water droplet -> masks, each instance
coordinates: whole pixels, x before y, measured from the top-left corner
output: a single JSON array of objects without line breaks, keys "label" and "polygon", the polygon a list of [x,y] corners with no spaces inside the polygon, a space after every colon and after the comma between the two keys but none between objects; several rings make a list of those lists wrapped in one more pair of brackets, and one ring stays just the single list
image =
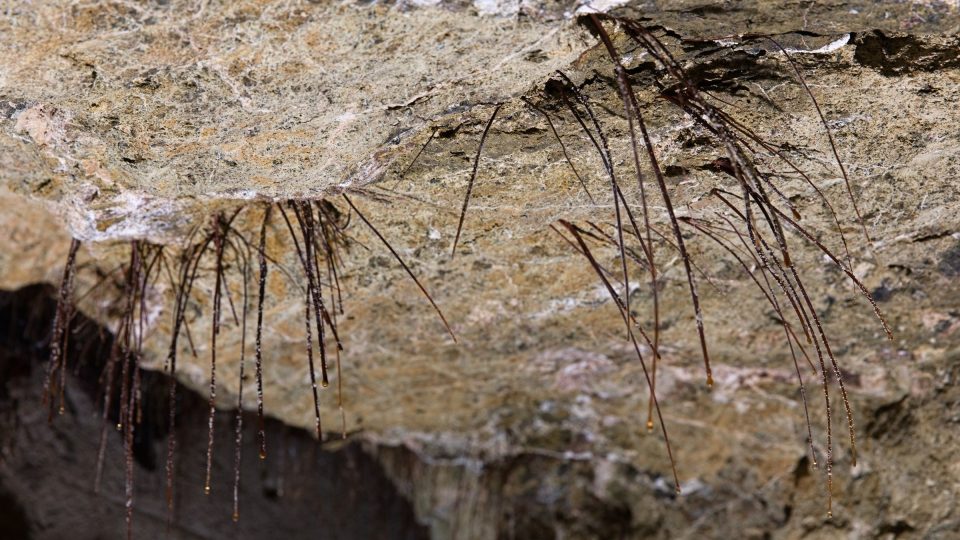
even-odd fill
[{"label": "water droplet", "polygon": [[708,389],[712,389],[714,385],[714,381],[712,375],[713,374],[708,373],[706,382]]},{"label": "water droplet", "polygon": [[235,512],[234,512],[232,516],[232,518],[234,522],[238,522],[239,520],[239,513]]},{"label": "water droplet", "polygon": [[648,420],[646,424],[646,428],[648,432],[652,432],[654,427],[654,423],[652,420]]},{"label": "water droplet", "polygon": [[259,457],[261,460],[265,460],[267,456],[266,451],[262,449],[261,449],[259,453]]},{"label": "water droplet", "polygon": [[209,485],[206,485],[204,488],[204,494],[206,495],[210,495],[211,491],[211,489]]}]

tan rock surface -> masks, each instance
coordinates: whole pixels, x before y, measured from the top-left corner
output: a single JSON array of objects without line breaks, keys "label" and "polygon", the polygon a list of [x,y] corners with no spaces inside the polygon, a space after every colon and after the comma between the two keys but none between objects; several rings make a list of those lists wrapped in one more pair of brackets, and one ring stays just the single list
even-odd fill
[{"label": "tan rock surface", "polygon": [[[700,280],[717,385],[707,391],[681,262],[666,243],[659,244],[664,362],[657,382],[685,493],[674,498],[661,438],[645,430],[648,391],[614,308],[587,263],[548,227],[558,219],[612,223],[612,205],[599,160],[570,114],[543,87],[555,68],[566,71],[598,107],[630,199],[637,201],[626,128],[609,62],[588,33],[563,14],[576,6],[501,5],[497,14],[477,14],[478,7],[286,3],[182,4],[35,4],[10,8],[0,22],[0,177],[11,194],[3,195],[3,288],[56,279],[68,243],[59,223],[88,243],[80,262],[107,272],[122,261],[124,238],[175,244],[213,211],[251,200],[239,223],[252,239],[261,215],[255,201],[363,190],[353,198],[424,280],[461,340],[454,345],[414,285],[355,217],[344,265],[343,375],[348,427],[376,453],[438,537],[516,535],[728,537],[732,534],[825,538],[903,533],[946,538],[960,529],[953,501],[960,490],[957,367],[960,320],[960,220],[958,210],[960,64],[956,37],[922,34],[956,31],[960,19],[947,3],[829,3],[807,8],[744,2],[731,10],[680,3],[632,8],[678,32],[666,38],[733,114],[766,138],[785,144],[835,206],[853,251],[855,271],[877,298],[897,338],[888,343],[868,305],[837,269],[808,245],[794,252],[847,378],[861,444],[860,464],[851,471],[839,407],[833,423],[839,440],[835,519],[827,522],[822,472],[807,473],[804,420],[791,361],[774,314],[734,261],[704,238],[689,239],[696,263],[713,284]],[[265,400],[268,413],[292,425],[311,427],[313,408],[305,359],[297,267],[282,222],[274,220],[269,251],[287,270],[272,270],[266,311]],[[707,194],[733,180],[706,167],[722,153],[681,112],[655,95],[654,73],[639,54],[629,64],[680,214],[709,217],[720,207]],[[694,37],[772,31],[793,53],[832,128],[874,244],[866,246],[816,112],[783,55],[757,43],[693,42]],[[799,178],[786,177],[782,189],[831,249],[843,249],[816,193]],[[477,144],[494,103],[504,103],[486,142],[457,257],[449,254]],[[169,333],[169,286],[161,278],[152,292],[159,316],[151,320],[147,364],[160,367]],[[237,325],[226,323],[218,368],[223,407],[234,400],[239,354]],[[197,358],[182,354],[179,377],[201,391],[209,382],[206,340],[197,339]],[[585,195],[542,116],[519,100],[520,95],[547,109],[596,202]],[[193,336],[208,336],[209,278],[198,286]],[[811,373],[807,382],[818,450],[824,442],[823,408]],[[115,291],[106,286],[82,307],[107,322]],[[334,384],[321,397],[327,432],[337,430]],[[649,326],[651,296],[642,285],[631,300]],[[650,217],[660,231],[669,230],[659,198]],[[81,292],[100,278],[92,269],[80,271]],[[599,250],[603,263],[616,267],[612,250]],[[434,131],[436,135],[411,167],[414,156]]]}]

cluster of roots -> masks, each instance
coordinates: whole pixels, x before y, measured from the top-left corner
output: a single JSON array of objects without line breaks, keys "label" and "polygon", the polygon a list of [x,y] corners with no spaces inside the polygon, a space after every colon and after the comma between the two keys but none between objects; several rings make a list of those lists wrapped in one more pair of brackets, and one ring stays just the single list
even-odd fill
[{"label": "cluster of roots", "polygon": [[[169,374],[169,435],[166,459],[166,494],[169,516],[173,515],[176,448],[177,385],[175,379],[178,354],[198,355],[194,340],[203,338],[191,334],[188,313],[196,304],[198,275],[212,272],[213,289],[208,299],[210,368],[208,435],[204,490],[210,492],[217,390],[217,344],[223,323],[240,329],[240,366],[235,420],[234,519],[238,519],[243,421],[245,367],[248,357],[248,342],[252,338],[257,400],[259,458],[267,458],[267,441],[264,433],[263,338],[265,298],[270,267],[278,268],[303,295],[306,356],[313,396],[316,438],[323,440],[319,388],[328,386],[334,369],[341,438],[347,438],[341,371],[342,344],[338,330],[338,317],[344,314],[340,281],[343,251],[355,241],[347,232],[355,215],[385,246],[431,303],[451,336],[456,339],[439,307],[393,247],[344,192],[340,206],[328,199],[283,201],[240,206],[230,212],[215,212],[206,224],[194,228],[182,246],[164,246],[137,240],[129,242],[127,262],[108,274],[77,299],[74,295],[79,240],[72,242],[61,282],[51,342],[51,356],[45,376],[44,402],[51,420],[56,412],[63,413],[68,364],[66,353],[77,303],[115,274],[121,274],[117,284],[120,293],[115,303],[119,313],[112,347],[100,378],[103,423],[95,479],[95,491],[99,491],[110,419],[117,418],[115,428],[122,434],[125,456],[125,488],[128,535],[132,534],[135,435],[142,422],[141,364],[151,309],[151,293],[163,279],[173,292],[170,335],[163,370]],[[299,276],[269,254],[266,245],[268,234],[281,234],[293,245],[300,268]],[[241,215],[248,222],[260,220],[259,233],[250,239],[236,225]],[[242,292],[235,299],[230,290]],[[248,322],[255,310],[255,323]]]},{"label": "cluster of roots", "polygon": [[[691,235],[714,243],[743,269],[776,313],[793,360],[805,416],[812,464],[824,464],[830,513],[834,456],[830,379],[836,382],[846,416],[852,460],[856,464],[854,419],[838,362],[791,251],[798,245],[821,252],[846,275],[870,303],[889,337],[890,331],[871,296],[852,271],[852,256],[833,206],[807,172],[777,143],[766,140],[723,109],[723,101],[700,89],[663,40],[670,32],[629,19],[590,14],[580,20],[599,38],[610,61],[629,134],[635,190],[624,183],[596,105],[569,77],[559,72],[547,85],[551,92],[523,102],[545,118],[572,171],[591,200],[595,197],[573,164],[552,120],[564,112],[574,119],[596,151],[614,213],[579,223],[562,219],[550,227],[587,262],[609,294],[624,324],[624,333],[644,371],[649,391],[647,430],[658,420],[679,492],[677,469],[656,393],[656,372],[660,357],[660,311],[658,263],[668,250],[682,259],[708,387],[713,385],[707,335],[698,290],[698,275],[705,277],[686,247]],[[202,263],[212,264],[214,284],[209,306],[210,328],[210,413],[205,485],[209,492],[216,389],[217,341],[222,323],[237,325],[241,333],[239,393],[237,397],[234,511],[237,518],[245,360],[252,330],[261,459],[266,456],[267,442],[263,435],[262,342],[264,303],[269,268],[279,267],[303,294],[306,356],[314,402],[316,436],[323,438],[318,387],[327,387],[335,368],[342,437],[346,437],[340,364],[342,347],[336,319],[344,313],[340,286],[341,252],[352,243],[347,230],[354,215],[378,238],[419,287],[455,340],[452,330],[437,305],[383,235],[360,212],[345,192],[340,198],[253,203],[213,215],[207,223],[195,229],[184,244],[175,248],[130,241],[128,262],[122,267],[120,314],[114,344],[102,376],[103,428],[97,478],[102,469],[109,411],[119,403],[119,420],[115,426],[122,434],[126,451],[126,488],[128,529],[133,505],[133,441],[140,418],[140,374],[148,291],[158,279],[168,281],[174,293],[165,370],[175,376],[178,354],[196,354],[187,316]],[[720,153],[712,165],[729,180],[729,187],[711,190],[719,211],[696,217],[678,215],[643,110],[622,56],[625,47],[654,61],[657,98],[684,112],[714,143]],[[63,407],[67,342],[77,299],[73,295],[79,241],[72,242],[60,288],[44,392],[51,416]],[[800,224],[801,215],[780,188],[788,175],[773,171],[769,164],[775,161],[813,189],[832,218],[844,250],[840,256],[824,244],[819,235]],[[765,36],[725,36],[736,43],[766,43],[785,58],[816,109],[861,226],[863,221],[848,177],[828,125],[796,62],[773,38]],[[825,406],[825,460],[819,460],[806,399],[805,372],[818,379]],[[631,274],[640,271],[652,297],[652,327],[644,327],[630,302]],[[295,275],[269,256],[265,248],[268,234],[283,233],[294,248],[301,268]],[[460,239],[484,145],[499,110],[498,104],[488,119],[478,145],[453,244],[452,257]],[[167,501],[172,509],[175,450],[176,384],[169,388],[171,434],[167,454]],[[250,239],[234,225],[241,214],[247,222],[260,219],[259,234]],[[669,230],[661,231],[654,225],[652,197],[664,206]],[[614,249],[618,267],[605,267],[597,249]],[[230,283],[240,284],[241,298],[232,298]],[[255,312],[255,322],[248,332],[248,315]]]},{"label": "cluster of roots", "polygon": [[[852,465],[857,465],[854,418],[841,371],[830,342],[793,257],[789,233],[793,233],[813,249],[819,251],[847,276],[870,304],[889,339],[893,336],[873,297],[853,272],[851,251],[833,206],[812,178],[786,150],[787,145],[767,140],[725,110],[725,101],[697,87],[696,79],[665,43],[664,36],[677,37],[668,30],[628,18],[591,14],[579,19],[599,39],[611,64],[627,127],[639,203],[627,194],[599,114],[587,95],[562,71],[547,83],[542,102],[556,102],[571,115],[595,149],[608,182],[614,213],[578,224],[562,219],[551,228],[586,260],[611,297],[623,321],[626,339],[631,343],[644,372],[649,391],[647,430],[654,428],[654,416],[658,417],[678,494],[681,487],[666,426],[663,421],[656,393],[656,371],[660,358],[660,313],[657,246],[673,251],[683,263],[704,366],[707,388],[714,385],[696,273],[710,280],[691,257],[686,239],[690,234],[707,239],[733,258],[758,288],[777,315],[796,372],[807,428],[807,438],[814,467],[820,467],[809,414],[802,364],[806,364],[822,389],[826,429],[825,456],[828,515],[832,515],[834,450],[830,378],[836,381],[845,413]],[[681,110],[721,151],[711,168],[732,180],[730,187],[709,190],[722,210],[696,217],[678,215],[637,93],[613,35],[620,37],[632,56],[645,56],[653,60],[656,97]],[[800,67],[778,41],[767,35],[720,36],[711,43],[764,44],[784,57],[816,111],[868,247],[871,241],[835,140],[817,100],[804,79]],[[822,242],[819,234],[800,224],[801,214],[782,190],[782,183],[792,177],[802,179],[815,193],[831,216],[844,251],[839,256]],[[648,275],[647,287],[652,297],[652,328],[645,328],[631,306],[631,266]],[[589,199],[594,199],[579,171],[574,166],[547,110],[524,98],[525,103],[542,115]],[[660,231],[652,224],[650,198],[655,198],[665,208],[669,231]],[[606,268],[594,253],[597,246],[613,247],[617,252],[618,268]],[[456,232],[458,239],[476,175],[476,160]],[[496,106],[484,130],[476,159],[498,110]],[[769,163],[776,162],[788,173],[777,172]]]}]

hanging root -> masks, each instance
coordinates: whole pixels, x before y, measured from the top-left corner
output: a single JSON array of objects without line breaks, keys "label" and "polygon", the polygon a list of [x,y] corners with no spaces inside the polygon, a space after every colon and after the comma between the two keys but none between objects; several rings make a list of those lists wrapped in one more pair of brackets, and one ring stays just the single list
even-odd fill
[{"label": "hanging root", "polygon": [[[615,162],[599,117],[593,110],[588,97],[565,74],[558,72],[560,97],[596,150],[609,181],[613,203],[613,233],[588,220],[589,229],[561,220],[571,239],[561,233],[565,241],[584,257],[610,294],[624,321],[628,340],[636,344],[634,333],[638,331],[653,353],[653,370],[647,374],[645,360],[640,357],[650,392],[647,426],[653,428],[653,410],[659,412],[654,375],[659,355],[659,309],[655,244],[661,241],[676,252],[684,267],[708,385],[714,384],[695,274],[710,280],[696,264],[687,247],[691,235],[708,239],[736,260],[777,314],[797,377],[807,428],[806,436],[814,466],[819,465],[798,352],[820,380],[825,409],[828,507],[832,510],[833,447],[832,406],[827,373],[832,370],[844,407],[853,466],[857,459],[853,414],[839,364],[791,252],[788,232],[799,235],[842,270],[872,306],[887,336],[892,337],[887,323],[864,285],[853,275],[851,254],[832,205],[809,175],[783,153],[780,146],[767,141],[713,103],[723,101],[704,94],[654,31],[633,20],[593,14],[581,19],[597,34],[611,62],[630,140],[640,205],[629,202],[613,168]],[[714,161],[716,169],[736,181],[736,190],[714,189],[712,193],[728,212],[715,214],[716,220],[678,216],[636,92],[609,29],[616,25],[630,46],[650,56],[668,81],[657,81],[661,97],[685,113],[701,129],[709,134],[726,155]],[[840,260],[815,234],[799,224],[800,214],[777,184],[778,175],[760,170],[761,151],[785,164],[817,193],[835,222],[847,260]],[[632,314],[630,299],[630,267],[634,265],[649,274],[654,314],[653,340],[649,339]],[[817,111],[867,243],[871,241],[829,125],[795,62],[777,42],[768,37],[786,56]],[[644,171],[651,171],[672,233],[669,238],[652,227]],[[589,242],[617,250],[620,269],[615,274],[598,263]],[[813,347],[818,364],[813,363],[802,341]],[[623,291],[622,296],[616,289],[618,280]],[[672,452],[667,441],[667,450],[673,464]]]},{"label": "hanging root", "polygon": [[607,273],[601,267],[584,241],[579,229],[571,223],[561,220],[560,222],[575,239],[580,252],[584,255],[600,279],[619,310],[622,317],[628,329],[628,338],[633,346],[636,355],[641,365],[660,424],[665,445],[672,470],[676,493],[680,494],[681,490],[675,461],[669,439],[666,426],[663,420],[652,379],[633,331],[634,327],[640,333],[651,350],[655,350],[649,337],[627,308],[625,301],[621,299],[612,285],[606,277]]},{"label": "hanging root", "polygon": [[347,195],[343,193],[343,197],[350,207],[353,210],[390,252],[408,275],[414,282],[432,306],[439,317],[445,328],[455,343],[457,342],[456,336],[443,313],[432,297],[402,258],[387,240],[358,209]]},{"label": "hanging root", "polygon": [[48,363],[43,386],[43,403],[49,407],[48,418],[52,418],[52,413],[54,402],[55,385],[59,385],[59,414],[63,414],[64,410],[63,396],[65,379],[69,330],[73,312],[73,295],[77,253],[81,244],[79,240],[72,239],[58,292],[58,298],[50,344],[50,358]]},{"label": "hanging root", "polygon": [[[129,242],[127,262],[102,276],[80,300],[118,274],[117,321],[115,335],[100,378],[102,423],[93,488],[99,493],[110,425],[120,432],[124,451],[126,525],[128,538],[133,535],[134,451],[137,427],[142,421],[143,379],[140,364],[145,338],[151,332],[148,300],[163,277],[171,292],[170,335],[162,368],[169,376],[168,399],[168,434],[165,469],[165,484],[168,531],[174,519],[177,448],[177,364],[183,348],[180,337],[186,336],[187,352],[200,361],[190,328],[197,306],[208,305],[210,380],[209,384],[204,493],[211,494],[218,376],[222,327],[231,325],[239,336],[239,376],[234,427],[233,520],[239,520],[245,378],[249,314],[251,310],[251,281],[256,279],[255,367],[259,458],[266,459],[267,447],[264,414],[264,323],[269,267],[274,266],[289,279],[294,289],[303,290],[306,352],[314,401],[316,436],[322,440],[320,389],[329,386],[328,345],[334,348],[341,438],[347,438],[347,433],[341,353],[344,349],[338,327],[338,316],[345,314],[341,280],[344,254],[354,240],[346,234],[354,212],[397,260],[435,310],[455,342],[456,336],[436,302],[389,242],[344,193],[347,210],[342,211],[328,199],[296,199],[273,204],[246,206],[214,214],[203,227],[195,227],[177,250],[140,241]],[[70,327],[75,311],[74,287],[80,241],[72,241],[61,280],[51,340],[51,356],[44,375],[43,402],[52,421],[55,408],[63,412]],[[272,218],[274,211],[279,211],[302,271],[301,278],[279,263],[268,250],[268,235],[276,231]],[[263,209],[255,241],[248,240],[238,224],[251,223],[256,216],[237,219],[249,207]],[[208,297],[198,291],[197,281],[213,282]],[[372,192],[357,190],[358,195],[376,197]],[[315,369],[314,350],[319,354],[319,370]],[[224,317],[224,298],[228,312]],[[239,302],[233,301],[239,290]]]},{"label": "hanging root", "polygon": [[[561,71],[550,83],[559,89],[560,104],[570,113],[596,152],[613,204],[611,215],[591,216],[583,227],[565,219],[552,229],[584,259],[607,291],[622,320],[625,339],[632,345],[649,389],[646,426],[651,431],[658,420],[677,492],[681,489],[676,464],[657,394],[657,367],[661,359],[661,298],[663,252],[675,253],[683,269],[708,389],[714,382],[698,283],[711,281],[689,248],[696,237],[707,240],[735,259],[775,312],[796,371],[813,463],[818,466],[800,355],[820,382],[826,415],[825,470],[831,510],[834,456],[831,412],[837,396],[830,396],[828,373],[833,372],[845,411],[853,465],[857,460],[854,419],[841,369],[793,255],[796,235],[840,268],[872,306],[887,335],[892,338],[888,325],[866,288],[853,273],[853,259],[838,216],[825,193],[781,145],[769,142],[715,103],[724,101],[702,91],[654,30],[632,19],[593,14],[582,19],[598,35],[611,65],[629,141],[637,194],[623,182],[622,161],[610,151],[609,130],[586,92]],[[327,198],[303,198],[252,204],[216,214],[194,230],[176,251],[141,241],[130,241],[127,262],[102,277],[116,279],[119,292],[115,337],[102,373],[102,423],[94,489],[99,491],[110,424],[120,430],[124,449],[126,526],[131,537],[134,496],[133,446],[142,417],[143,378],[139,364],[150,327],[148,299],[163,275],[172,291],[171,330],[163,368],[170,374],[166,482],[168,525],[172,522],[175,500],[177,394],[175,381],[179,354],[199,356],[190,324],[197,322],[198,304],[209,318],[210,383],[204,492],[210,494],[216,410],[218,349],[224,324],[239,333],[239,380],[234,424],[233,519],[238,521],[248,325],[255,258],[257,287],[254,360],[257,398],[257,441],[260,459],[266,459],[263,334],[269,269],[273,265],[303,296],[304,347],[312,394],[316,438],[323,440],[320,400],[334,370],[341,437],[347,435],[341,354],[344,350],[338,322],[345,313],[342,288],[345,250],[355,241],[346,233],[354,214],[386,248],[430,304],[455,343],[458,337],[434,299],[394,247],[350,198],[354,195],[389,203],[389,194],[359,187],[342,194],[343,210]],[[644,113],[648,105],[641,102],[620,51],[629,49],[650,57],[657,67],[658,99],[680,110],[711,138],[723,155],[711,163],[729,185],[710,191],[720,210],[706,218],[679,215]],[[43,401],[51,420],[56,410],[63,414],[70,331],[77,301],[74,297],[79,241],[72,241],[62,276],[51,338],[51,356],[45,372]],[[843,247],[843,261],[815,233],[800,224],[800,214],[777,183],[785,176],[763,169],[768,160],[776,161],[804,180],[829,213]],[[819,116],[867,245],[871,240],[833,134],[798,65],[777,41],[765,37],[785,55]],[[503,104],[496,104],[484,127],[475,153],[451,251],[456,254],[488,134]],[[573,162],[547,108],[524,98],[524,102],[544,117],[567,163],[592,203],[595,197]],[[646,283],[653,301],[649,333],[632,310],[631,286]],[[294,249],[296,267],[286,268],[268,243],[268,234]],[[616,267],[604,268],[595,254],[599,248],[616,251]],[[400,174],[401,180],[437,135],[436,129]],[[654,225],[658,209],[664,209],[663,233]],[[241,230],[256,227],[260,228],[253,241]],[[208,293],[195,286],[197,280],[213,284]],[[332,349],[336,369],[328,366]],[[645,358],[641,343],[651,351]],[[224,297],[229,311],[223,316]]]},{"label": "hanging root", "polygon": [[257,404],[259,456],[262,461],[267,458],[263,398],[262,344],[263,324],[263,314],[267,280],[268,268],[266,257],[266,233],[271,214],[272,206],[266,206],[260,232],[257,252],[258,258],[258,291],[255,348],[255,361],[257,392]]},{"label": "hanging root", "polygon": [[451,253],[451,257],[455,256],[464,221],[468,207],[477,173],[481,153],[489,131],[497,114],[502,106],[502,104],[497,104],[482,133],[481,137],[474,160],[473,168],[471,173],[459,219],[456,233]]}]

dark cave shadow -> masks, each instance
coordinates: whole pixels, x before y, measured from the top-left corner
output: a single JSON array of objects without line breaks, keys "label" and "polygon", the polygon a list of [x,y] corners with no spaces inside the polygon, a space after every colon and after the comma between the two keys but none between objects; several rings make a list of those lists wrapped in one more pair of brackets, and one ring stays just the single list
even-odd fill
[{"label": "dark cave shadow", "polygon": [[[135,445],[134,538],[262,538],[427,539],[427,529],[416,521],[410,504],[385,475],[380,465],[355,442],[327,451],[306,433],[271,419],[266,419],[267,459],[259,460],[255,414],[244,413],[239,522],[232,522],[235,411],[217,411],[211,496],[203,495],[208,410],[207,399],[181,386],[178,390],[177,443],[175,509],[168,529],[165,467],[168,431],[167,375],[145,371],[143,378],[143,419]],[[101,494],[92,493],[100,429],[99,379],[113,338],[105,329],[79,314],[71,327],[66,412],[48,424],[46,410],[40,401],[55,304],[55,290],[48,285],[32,285],[13,291],[0,291],[0,538],[18,539],[73,538],[78,539],[121,538],[125,537],[123,450],[120,432],[109,429]]]}]

